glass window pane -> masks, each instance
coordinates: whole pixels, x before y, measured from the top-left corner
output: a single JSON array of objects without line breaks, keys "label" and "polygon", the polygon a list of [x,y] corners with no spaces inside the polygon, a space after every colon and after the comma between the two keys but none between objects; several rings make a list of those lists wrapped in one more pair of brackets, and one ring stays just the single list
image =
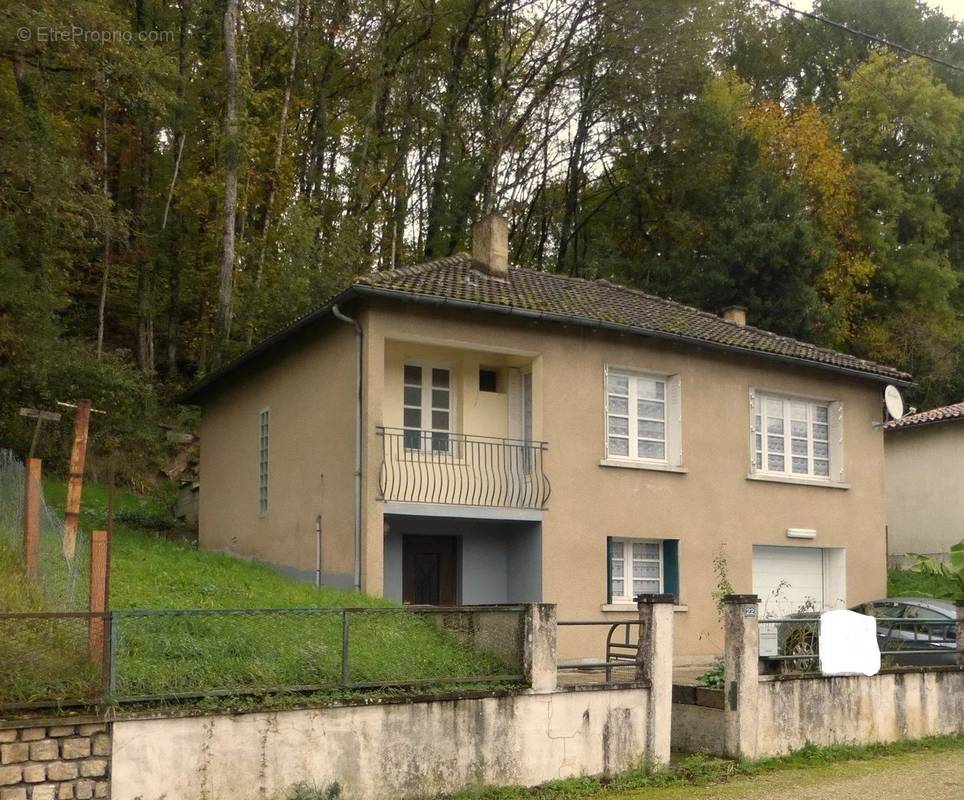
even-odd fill
[{"label": "glass window pane", "polygon": [[828,423],[828,407],[823,405],[815,405],[813,408],[813,420],[820,423]]},{"label": "glass window pane", "polygon": [[758,451],[762,449],[762,434],[757,433],[755,436],[755,449]]},{"label": "glass window pane", "polygon": [[813,453],[815,457],[824,458],[829,458],[829,443],[815,441],[813,447]]},{"label": "glass window pane", "polygon": [[798,437],[807,437],[807,422],[794,420],[791,423],[791,435]]},{"label": "glass window pane", "polygon": [[655,542],[633,542],[633,557],[637,559],[659,559],[659,544]]},{"label": "glass window pane", "polygon": [[407,429],[404,434],[404,445],[406,449],[420,449],[421,445],[421,432],[417,430],[412,431]]},{"label": "glass window pane", "polygon": [[798,458],[794,457],[792,460],[792,470],[794,474],[808,474],[808,458]]},{"label": "glass window pane", "polygon": [[807,456],[808,452],[807,441],[804,439],[792,439],[791,446],[791,453],[795,456]]},{"label": "glass window pane", "polygon": [[789,403],[790,409],[790,414],[791,420],[800,420],[807,421],[807,404],[799,401],[792,401]]},{"label": "glass window pane", "polygon": [[664,383],[661,381],[643,378],[637,378],[637,390],[639,398],[660,400],[664,399]]},{"label": "glass window pane", "polygon": [[644,561],[646,562],[636,561],[633,566],[633,578],[659,578],[659,564],[656,562]]},{"label": "glass window pane", "polygon": [[770,470],[780,472],[784,471],[784,460],[783,456],[777,455],[769,455],[767,461],[767,468]]},{"label": "glass window pane", "polygon": [[659,422],[639,420],[637,427],[638,436],[650,439],[654,439],[663,440],[665,436],[665,427],[663,422]]},{"label": "glass window pane", "polygon": [[761,416],[758,414],[754,416],[754,430],[760,431],[762,426],[762,421]]},{"label": "glass window pane", "polygon": [[828,425],[824,424],[814,423],[812,427],[813,431],[813,438],[816,440],[828,440]]},{"label": "glass window pane", "polygon": [[762,453],[757,451],[755,461],[757,469],[762,469]]},{"label": "glass window pane", "polygon": [[783,434],[784,428],[784,420],[781,418],[767,417],[767,433]]},{"label": "glass window pane", "polygon": [[609,455],[624,456],[629,456],[629,449],[628,438],[609,437]]},{"label": "glass window pane", "polygon": [[615,598],[624,596],[624,582],[620,580],[613,579],[612,581],[611,588],[613,597]]},{"label": "glass window pane", "polygon": [[449,371],[446,369],[432,369],[432,385],[437,389],[449,389]]},{"label": "glass window pane", "polygon": [[649,400],[639,400],[637,403],[637,416],[642,417],[660,420],[664,419],[664,405],[662,402]]},{"label": "glass window pane", "polygon": [[661,442],[655,442],[643,440],[638,440],[638,458],[661,459],[665,459],[665,445]]},{"label": "glass window pane", "polygon": [[633,592],[634,596],[641,594],[654,594],[659,592],[659,580],[634,580],[633,583],[634,590]]},{"label": "glass window pane", "polygon": [[767,436],[767,447],[769,451],[777,453],[784,453],[784,437],[780,436]]},{"label": "glass window pane", "polygon": [[411,385],[421,385],[422,377],[422,368],[416,365],[406,364],[404,367],[404,383]]},{"label": "glass window pane", "polygon": [[432,433],[432,449],[435,451],[448,451],[450,443],[450,436],[446,433]]},{"label": "glass window pane", "polygon": [[611,552],[614,559],[622,559],[624,554],[624,543],[621,541],[613,541],[611,544]]},{"label": "glass window pane", "polygon": [[814,473],[819,476],[824,477],[829,477],[829,461],[814,459]]},{"label": "glass window pane", "polygon": [[612,574],[613,578],[624,578],[624,562],[621,560],[614,560],[612,566]]},{"label": "glass window pane", "polygon": [[421,402],[421,389],[418,387],[407,387],[404,388],[404,404],[411,406],[420,406]]},{"label": "glass window pane", "polygon": [[448,390],[432,389],[432,407],[438,409],[449,409],[450,393]]},{"label": "glass window pane", "polygon": [[767,398],[766,403],[766,411],[769,416],[784,418],[784,402],[782,399],[774,398]]},{"label": "glass window pane", "polygon": [[610,373],[608,380],[608,389],[610,393],[628,396],[629,380],[627,376],[623,375]]},{"label": "glass window pane", "polygon": [[608,429],[610,434],[628,436],[629,422],[628,418],[625,417],[609,416],[608,419],[609,428]]},{"label": "glass window pane", "polygon": [[405,408],[403,414],[403,423],[405,428],[417,428],[421,427],[421,413],[419,409]]},{"label": "glass window pane", "polygon": [[608,402],[608,409],[610,413],[628,415],[629,407],[629,403],[628,398],[615,396],[610,396]]},{"label": "glass window pane", "polygon": [[432,411],[432,428],[436,430],[441,430],[445,431],[449,430],[449,418],[450,416],[448,411]]}]

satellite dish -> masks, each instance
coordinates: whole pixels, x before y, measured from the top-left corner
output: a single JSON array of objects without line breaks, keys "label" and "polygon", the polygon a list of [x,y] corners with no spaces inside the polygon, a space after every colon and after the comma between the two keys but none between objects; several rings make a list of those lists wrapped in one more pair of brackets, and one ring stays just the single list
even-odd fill
[{"label": "satellite dish", "polygon": [[893,419],[900,419],[904,414],[904,405],[902,397],[898,389],[894,385],[889,385],[885,387],[884,396],[884,402],[889,416]]}]

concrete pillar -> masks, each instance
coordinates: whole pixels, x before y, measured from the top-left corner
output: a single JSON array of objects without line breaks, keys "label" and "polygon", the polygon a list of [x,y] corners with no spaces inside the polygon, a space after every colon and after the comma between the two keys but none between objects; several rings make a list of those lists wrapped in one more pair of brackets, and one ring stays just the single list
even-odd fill
[{"label": "concrete pillar", "polygon": [[956,640],[957,650],[956,659],[959,666],[964,667],[964,598],[956,600]]},{"label": "concrete pillar", "polygon": [[525,679],[534,693],[546,693],[555,691],[557,684],[557,610],[555,604],[526,604],[524,612],[524,645],[523,662]]},{"label": "concrete pillar", "polygon": [[637,677],[650,683],[650,695],[647,719],[647,747],[649,764],[654,767],[665,766],[670,762],[673,673],[673,649],[674,597],[670,594],[646,594],[637,596],[637,606],[640,620],[637,659]]},{"label": "concrete pillar", "polygon": [[724,597],[724,657],[725,679],[724,702],[724,751],[729,757],[754,759],[757,754],[757,712],[759,677],[758,597],[754,595],[742,595],[732,594]]}]

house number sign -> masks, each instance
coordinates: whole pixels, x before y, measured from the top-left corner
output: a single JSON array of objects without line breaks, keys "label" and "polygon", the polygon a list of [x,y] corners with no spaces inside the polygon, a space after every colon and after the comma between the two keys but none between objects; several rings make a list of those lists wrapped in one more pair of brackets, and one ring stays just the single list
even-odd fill
[{"label": "house number sign", "polygon": [[757,616],[757,610],[756,606],[750,605],[744,607],[743,612],[743,616],[747,618],[752,618]]}]

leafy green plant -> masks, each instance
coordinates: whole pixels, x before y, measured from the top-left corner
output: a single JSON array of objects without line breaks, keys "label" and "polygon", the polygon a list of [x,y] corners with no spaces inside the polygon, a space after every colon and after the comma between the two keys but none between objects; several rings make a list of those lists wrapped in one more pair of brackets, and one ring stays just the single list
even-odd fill
[{"label": "leafy green plant", "polygon": [[705,687],[717,689],[722,689],[725,684],[725,672],[724,659],[721,657],[717,657],[709,668],[697,678],[698,682]]},{"label": "leafy green plant", "polygon": [[918,560],[910,569],[914,572],[930,576],[935,579],[933,596],[952,600],[964,598],[964,539],[950,548],[949,559],[946,563],[925,555],[916,553],[910,554]]},{"label": "leafy green plant", "polygon": [[712,595],[717,608],[719,619],[722,621],[725,606],[724,599],[727,595],[732,594],[734,590],[728,575],[728,563],[726,555],[726,542],[720,544],[713,559],[713,567],[717,580],[716,588]]},{"label": "leafy green plant", "polygon": [[286,800],[339,800],[341,797],[341,787],[337,782],[330,784],[324,787],[320,787],[312,783],[300,782],[293,785],[286,795]]}]

